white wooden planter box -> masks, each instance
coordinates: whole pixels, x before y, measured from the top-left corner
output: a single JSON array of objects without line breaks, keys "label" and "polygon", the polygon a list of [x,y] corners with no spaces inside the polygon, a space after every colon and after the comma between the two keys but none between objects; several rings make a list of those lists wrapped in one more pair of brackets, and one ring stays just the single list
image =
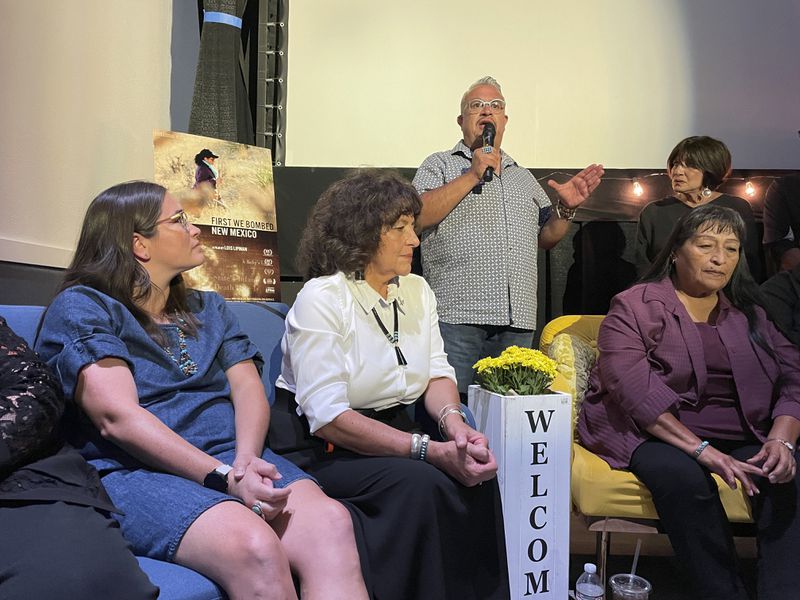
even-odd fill
[{"label": "white wooden planter box", "polygon": [[498,463],[498,478],[503,508],[511,594],[512,600],[537,599],[564,599],[568,597],[570,488],[570,459],[572,428],[572,400],[568,394],[557,393],[535,396],[500,396],[473,384],[468,391],[468,404],[475,417],[478,429],[486,434]]}]

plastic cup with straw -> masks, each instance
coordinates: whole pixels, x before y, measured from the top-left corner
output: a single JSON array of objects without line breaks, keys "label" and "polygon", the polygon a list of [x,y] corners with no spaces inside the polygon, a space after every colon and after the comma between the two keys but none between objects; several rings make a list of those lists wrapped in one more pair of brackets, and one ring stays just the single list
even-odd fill
[{"label": "plastic cup with straw", "polygon": [[652,587],[648,581],[636,574],[636,570],[641,548],[641,538],[638,538],[630,573],[625,573],[614,575],[608,580],[611,587],[614,600],[648,600]]},{"label": "plastic cup with straw", "polygon": [[635,574],[637,566],[641,548],[641,538],[638,537],[631,569],[630,574],[632,577],[636,575]]}]

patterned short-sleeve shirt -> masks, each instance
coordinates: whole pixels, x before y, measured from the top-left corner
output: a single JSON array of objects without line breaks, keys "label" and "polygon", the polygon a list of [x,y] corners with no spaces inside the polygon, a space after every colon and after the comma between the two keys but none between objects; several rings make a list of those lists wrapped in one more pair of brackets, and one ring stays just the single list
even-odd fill
[{"label": "patterned short-sleeve shirt", "polygon": [[[470,192],[439,224],[423,232],[421,246],[423,274],[436,294],[440,319],[444,322],[489,325],[506,325],[533,330],[536,326],[537,298],[537,256],[539,229],[549,216],[551,203],[545,192],[530,172],[516,163],[510,156],[501,151],[502,173],[494,177],[492,181],[481,185],[481,193]],[[465,173],[471,167],[472,151],[460,140],[452,150],[436,153],[426,159],[415,174],[413,184],[420,193],[441,187]]]}]

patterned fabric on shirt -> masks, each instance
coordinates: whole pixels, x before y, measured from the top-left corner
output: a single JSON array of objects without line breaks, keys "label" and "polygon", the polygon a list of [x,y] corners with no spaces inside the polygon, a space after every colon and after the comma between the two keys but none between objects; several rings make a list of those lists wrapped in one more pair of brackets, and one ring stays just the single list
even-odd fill
[{"label": "patterned fabric on shirt", "polygon": [[7,503],[45,502],[62,501],[85,506],[92,506],[111,513],[116,510],[101,485],[97,472],[88,465],[74,449],[64,445],[57,430],[65,405],[60,383],[54,374],[24,341],[11,330],[0,316],[0,507]]},{"label": "patterned fabric on shirt", "polygon": [[[532,330],[536,328],[537,299],[537,254],[540,223],[549,216],[551,203],[544,190],[528,170],[520,166],[502,150],[502,174],[495,174],[492,182],[482,184],[480,195],[470,191],[438,225],[423,232],[421,246],[423,272],[437,298],[440,320],[453,324],[507,325]],[[426,159],[416,173],[413,183],[420,193],[441,187],[465,173],[471,166],[472,152],[461,140],[452,150],[433,154]]]},{"label": "patterned fabric on shirt", "polygon": [[23,339],[18,336],[9,328],[4,320],[0,317],[0,471],[12,469],[30,460],[54,441],[54,431],[64,408],[64,402],[59,383],[51,371],[27,345]]}]

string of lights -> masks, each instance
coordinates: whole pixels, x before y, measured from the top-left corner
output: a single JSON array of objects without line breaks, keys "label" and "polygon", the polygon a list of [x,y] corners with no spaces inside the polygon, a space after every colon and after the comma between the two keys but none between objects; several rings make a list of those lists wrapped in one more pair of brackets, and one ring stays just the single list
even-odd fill
[{"label": "string of lights", "polygon": [[[771,182],[782,177],[777,175],[754,175],[749,177],[730,177],[725,180],[722,185],[724,187],[729,187],[732,182],[740,182],[744,184],[743,192],[749,199],[754,199],[760,190],[765,193]],[[646,191],[646,184],[648,179],[657,177],[662,178],[668,178],[668,172],[662,171],[629,177],[604,176],[602,182],[616,181],[630,182],[632,194],[637,197],[641,197],[645,195]],[[536,178],[539,183],[546,183],[547,180],[560,176],[571,178],[575,174],[562,171],[553,171],[544,176]],[[755,185],[757,180],[760,185]]]}]

